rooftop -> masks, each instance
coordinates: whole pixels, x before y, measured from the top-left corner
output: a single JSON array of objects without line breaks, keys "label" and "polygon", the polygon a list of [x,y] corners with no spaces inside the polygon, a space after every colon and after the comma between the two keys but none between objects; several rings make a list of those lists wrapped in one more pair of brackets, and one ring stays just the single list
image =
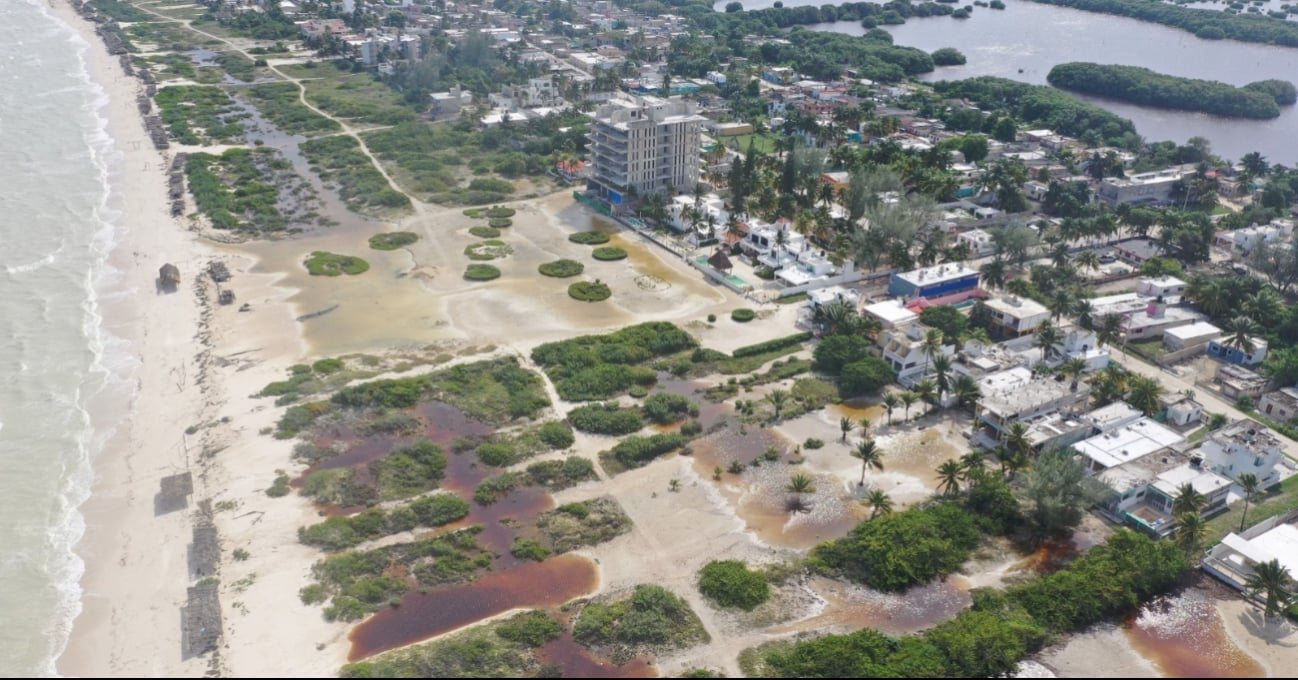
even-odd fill
[{"label": "rooftop", "polygon": [[985,412],[1003,417],[1015,418],[1056,401],[1070,394],[1076,394],[1083,398],[1089,393],[1089,387],[1084,382],[1074,388],[1069,380],[1058,381],[1053,378],[1036,378],[1027,368],[1017,367],[984,378],[981,383],[983,398],[983,408]]},{"label": "rooftop", "polygon": [[1227,536],[1223,541],[1225,545],[1243,555],[1253,564],[1276,560],[1292,574],[1298,573],[1298,528],[1292,524],[1281,524],[1249,540],[1233,533]]},{"label": "rooftop", "polygon": [[1083,417],[1102,432],[1130,423],[1141,418],[1141,412],[1123,401],[1117,401],[1092,411]]},{"label": "rooftop", "polygon": [[1282,447],[1281,441],[1270,429],[1250,419],[1244,418],[1237,421],[1213,433],[1209,438],[1222,444],[1235,444],[1251,450],[1258,450]]},{"label": "rooftop", "polygon": [[1155,481],[1162,473],[1187,463],[1184,457],[1169,451],[1166,455],[1150,455],[1116,466],[1105,469],[1097,475],[1098,479],[1115,491],[1121,493],[1141,488]]},{"label": "rooftop", "polygon": [[1123,329],[1134,328],[1140,328],[1184,321],[1188,319],[1202,319],[1202,315],[1192,310],[1178,307],[1166,307],[1152,311],[1148,310],[1129,313],[1123,324]]},{"label": "rooftop", "polygon": [[1221,329],[1206,321],[1197,321],[1193,323],[1168,329],[1164,331],[1164,335],[1173,337],[1179,339],[1191,339],[1211,335],[1218,335],[1222,333]]},{"label": "rooftop", "polygon": [[1078,453],[1085,456],[1101,467],[1110,468],[1129,462],[1170,447],[1182,441],[1181,435],[1170,429],[1163,426],[1148,418],[1141,418],[1133,423],[1105,432],[1078,443],[1074,447]]},{"label": "rooftop", "polygon": [[1032,299],[1018,296],[1003,296],[985,301],[986,306],[990,309],[1003,315],[1016,319],[1023,319],[1050,313],[1049,309]]},{"label": "rooftop", "polygon": [[955,280],[964,277],[978,274],[978,270],[967,266],[963,263],[947,263],[894,274],[896,278],[916,286],[929,285]]},{"label": "rooftop", "polygon": [[918,315],[906,308],[901,300],[891,299],[864,306],[864,312],[894,326],[905,324],[917,319]]},{"label": "rooftop", "polygon": [[1191,485],[1195,490],[1204,496],[1208,496],[1232,484],[1231,480],[1191,464],[1187,463],[1159,474],[1153,483],[1153,487],[1168,497],[1173,499],[1178,493],[1178,489],[1185,484]]}]

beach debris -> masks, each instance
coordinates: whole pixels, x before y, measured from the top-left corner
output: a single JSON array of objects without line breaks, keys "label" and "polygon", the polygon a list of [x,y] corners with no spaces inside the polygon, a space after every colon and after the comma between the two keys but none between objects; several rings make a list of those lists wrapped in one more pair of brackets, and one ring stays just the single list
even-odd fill
[{"label": "beach debris", "polygon": [[222,283],[231,280],[232,276],[224,262],[218,260],[214,260],[209,263],[208,270],[211,277],[216,283]]},{"label": "beach debris", "polygon": [[159,289],[164,290],[174,290],[179,284],[181,280],[180,271],[174,264],[166,263],[160,269],[157,281]]},{"label": "beach debris", "polygon": [[301,322],[309,320],[323,316],[337,309],[341,305],[335,304],[333,306],[297,317],[296,321]]},{"label": "beach debris", "polygon": [[252,310],[252,306],[248,303],[245,302],[243,305],[241,305],[238,311],[241,312],[249,312]]},{"label": "beach debris", "polygon": [[144,118],[145,127],[157,149],[162,150],[169,148],[169,141],[164,127],[160,117],[155,115],[146,115]]},{"label": "beach debris", "polygon": [[235,294],[232,290],[227,289],[220,291],[218,301],[220,305],[231,305],[235,300]]},{"label": "beach debris", "polygon": [[193,527],[189,558],[189,564],[192,577],[198,579],[214,576],[218,572],[221,551],[216,527],[210,520],[204,519]]}]

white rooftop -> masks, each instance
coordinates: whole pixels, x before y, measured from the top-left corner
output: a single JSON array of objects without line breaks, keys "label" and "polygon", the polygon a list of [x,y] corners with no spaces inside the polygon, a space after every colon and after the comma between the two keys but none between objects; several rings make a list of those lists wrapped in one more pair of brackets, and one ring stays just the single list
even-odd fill
[{"label": "white rooftop", "polygon": [[1188,463],[1162,473],[1155,479],[1153,486],[1168,497],[1173,499],[1178,493],[1179,487],[1189,483],[1198,493],[1208,496],[1224,487],[1228,487],[1232,484],[1231,480]]},{"label": "white rooftop", "polygon": [[1166,275],[1158,277],[1146,277],[1141,279],[1139,283],[1163,288],[1182,286],[1187,285],[1185,281],[1170,275]]},{"label": "white rooftop", "polygon": [[1074,445],[1075,450],[1104,468],[1115,467],[1177,444],[1184,439],[1179,434],[1148,418],[1142,418],[1132,423],[1092,437]]},{"label": "white rooftop", "polygon": [[901,300],[891,299],[864,306],[865,312],[895,326],[903,325],[917,319],[918,315],[905,307]]},{"label": "white rooftop", "polygon": [[917,286],[931,285],[961,278],[967,276],[977,274],[978,270],[967,266],[963,263],[946,263],[918,269],[907,272],[893,274],[897,278]]},{"label": "white rooftop", "polygon": [[1141,296],[1135,293],[1127,293],[1094,298],[1090,300],[1092,306],[1094,318],[1100,318],[1107,314],[1122,314],[1145,309],[1150,298]]},{"label": "white rooftop", "polygon": [[1032,299],[1018,296],[1003,296],[984,301],[986,306],[990,309],[1009,317],[1020,320],[1049,313],[1049,309]]},{"label": "white rooftop", "polygon": [[1164,331],[1164,335],[1184,340],[1192,339],[1221,334],[1223,330],[1206,321],[1197,321],[1193,323],[1168,329]]},{"label": "white rooftop", "polygon": [[1291,524],[1281,524],[1251,539],[1246,539],[1234,533],[1228,535],[1223,541],[1225,545],[1243,555],[1253,564],[1276,560],[1292,574],[1298,573],[1298,528]]},{"label": "white rooftop", "polygon": [[1134,422],[1142,417],[1141,412],[1123,401],[1116,401],[1110,404],[1090,412],[1084,417],[1102,432]]},{"label": "white rooftop", "polygon": [[1148,310],[1130,313],[1123,324],[1123,328],[1138,328],[1175,323],[1189,319],[1202,319],[1202,315],[1191,310],[1178,307],[1166,307],[1156,314],[1150,314]]}]

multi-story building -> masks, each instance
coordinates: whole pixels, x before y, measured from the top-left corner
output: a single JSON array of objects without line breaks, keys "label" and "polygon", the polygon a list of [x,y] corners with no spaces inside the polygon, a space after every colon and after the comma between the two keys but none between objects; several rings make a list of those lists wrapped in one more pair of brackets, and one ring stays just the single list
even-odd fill
[{"label": "multi-story building", "polygon": [[668,190],[689,191],[698,183],[700,174],[701,126],[706,119],[696,114],[692,103],[677,99],[620,95],[610,100],[596,111],[590,133],[591,176],[588,181],[588,191],[616,206],[621,204],[629,193],[648,195]]},{"label": "multi-story building", "polygon": [[984,303],[990,312],[990,319],[994,332],[1001,337],[1014,338],[1033,333],[1044,322],[1050,318],[1050,311],[1044,306],[1029,298],[1009,295],[990,299]]},{"label": "multi-story building", "polygon": [[1169,169],[1161,171],[1139,174],[1123,178],[1107,178],[1102,181],[1097,192],[1097,198],[1112,207],[1123,204],[1142,205],[1158,205],[1166,203],[1170,200],[1174,185],[1189,173],[1178,169]]},{"label": "multi-story building", "polygon": [[1242,419],[1211,434],[1199,450],[1204,468],[1236,481],[1241,475],[1247,473],[1253,474],[1260,481],[1263,489],[1279,483],[1280,479],[1277,467],[1283,458],[1283,446],[1278,438],[1271,430],[1252,420]]},{"label": "multi-story building", "polygon": [[907,272],[895,272],[891,275],[888,292],[891,297],[916,298],[934,298],[971,290],[978,287],[980,280],[979,270],[961,263],[950,263],[931,266]]}]

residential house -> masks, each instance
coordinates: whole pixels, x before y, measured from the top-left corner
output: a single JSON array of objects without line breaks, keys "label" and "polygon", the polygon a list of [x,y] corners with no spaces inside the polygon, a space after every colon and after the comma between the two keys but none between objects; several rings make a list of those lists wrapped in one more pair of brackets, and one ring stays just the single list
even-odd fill
[{"label": "residential house", "polygon": [[1231,343],[1231,337],[1210,340],[1207,350],[1208,355],[1225,362],[1246,366],[1257,366],[1263,362],[1267,354],[1267,342],[1263,339],[1254,337],[1249,339],[1250,348],[1237,346]]},{"label": "residential house", "polygon": [[933,298],[971,290],[977,288],[980,282],[980,274],[978,270],[962,263],[947,263],[918,269],[907,272],[895,272],[891,274],[888,292],[890,296],[910,299],[917,298]]},{"label": "residential house", "polygon": [[1031,299],[1010,295],[988,299],[984,303],[990,312],[991,329],[993,333],[1002,337],[1014,338],[1033,333],[1042,323],[1050,318],[1050,311],[1043,305]]},{"label": "residential house", "polygon": [[896,299],[890,299],[866,305],[862,310],[864,314],[878,319],[884,329],[893,329],[908,325],[918,320],[919,316],[904,305],[903,301]]},{"label": "residential house", "polygon": [[1093,474],[1102,472],[1106,469],[1126,464],[1144,457],[1169,451],[1174,447],[1184,442],[1184,438],[1177,432],[1156,422],[1148,417],[1143,417],[1125,425],[1105,431],[1073,445],[1073,449],[1087,465],[1088,470]]},{"label": "residential house", "polygon": [[473,97],[472,92],[462,89],[457,85],[449,91],[432,93],[429,95],[432,105],[432,113],[438,117],[458,115],[463,108],[471,104]]},{"label": "residential house", "polygon": [[860,296],[856,290],[835,285],[807,292],[807,301],[800,312],[799,319],[799,324],[807,328],[816,328],[815,318],[819,310],[827,305],[838,303],[845,303],[851,305],[852,309],[857,309],[860,302]]},{"label": "residential house", "polygon": [[1160,302],[1174,304],[1180,301],[1184,293],[1187,283],[1178,278],[1168,275],[1167,276],[1142,278],[1138,281],[1136,289],[1137,294],[1153,298]]},{"label": "residential house", "polygon": [[1163,333],[1163,345],[1170,352],[1179,352],[1197,348],[1201,351],[1205,351],[1210,341],[1217,339],[1221,336],[1221,329],[1205,321],[1198,321],[1185,325],[1166,329]]},{"label": "residential house", "polygon": [[971,258],[979,258],[989,256],[995,252],[995,244],[990,233],[981,229],[976,228],[956,235],[956,244],[967,246]]},{"label": "residential house", "polygon": [[1237,400],[1244,395],[1255,399],[1261,396],[1269,383],[1269,379],[1249,369],[1239,365],[1227,363],[1220,366],[1215,375],[1214,382],[1218,384],[1223,395],[1229,398]]},{"label": "residential house", "polygon": [[1217,233],[1214,244],[1245,255],[1249,254],[1259,245],[1264,243],[1269,245],[1282,242],[1292,237],[1294,228],[1293,220],[1283,219],[1276,219],[1265,225],[1256,225],[1231,231],[1224,231]]},{"label": "residential house", "polygon": [[987,434],[998,439],[1003,438],[1013,423],[1031,424],[1035,420],[1044,419],[1052,414],[1076,412],[1085,406],[1090,392],[1089,386],[1084,381],[1074,384],[1070,381],[1034,375],[1028,368],[1018,367],[984,377],[979,384],[982,398],[978,420],[990,430]]},{"label": "residential house", "polygon": [[1229,585],[1241,591],[1246,590],[1248,580],[1254,573],[1254,567],[1258,564],[1275,560],[1291,574],[1298,574],[1298,527],[1293,523],[1298,517],[1298,509],[1287,513],[1269,518],[1238,534],[1231,532],[1216,546],[1209,551],[1202,564],[1204,570]]},{"label": "residential house", "polygon": [[1113,248],[1115,254],[1124,261],[1137,266],[1143,265],[1146,260],[1162,255],[1162,249],[1153,240],[1146,238],[1135,238],[1116,244]]},{"label": "residential house", "polygon": [[1292,387],[1286,387],[1264,394],[1258,402],[1257,407],[1258,412],[1277,422],[1285,423],[1298,416],[1298,388]]},{"label": "residential house", "polygon": [[1202,423],[1204,411],[1203,405],[1187,394],[1173,394],[1160,397],[1160,402],[1163,407],[1165,415],[1164,423],[1172,427],[1183,428],[1197,427]]},{"label": "residential house", "polygon": [[[1207,470],[1194,459],[1162,472],[1146,487],[1143,499],[1125,512],[1125,519],[1136,527],[1160,538],[1170,535],[1178,524],[1172,510],[1174,501],[1184,486],[1188,485],[1205,498],[1206,502],[1200,513],[1205,518],[1213,516],[1225,510],[1232,481],[1227,478]],[[1171,455],[1168,460],[1176,460]],[[1162,456],[1156,456],[1161,462]]]},{"label": "residential house", "polygon": [[1095,197],[1112,208],[1125,204],[1132,205],[1161,205],[1170,201],[1173,189],[1177,182],[1190,172],[1177,168],[1171,168],[1161,171],[1138,174],[1122,178],[1113,177],[1102,180]]},{"label": "residential house", "polygon": [[[897,374],[899,384],[909,387],[920,381],[928,371],[931,361],[923,345],[928,328],[920,324],[912,324],[904,327],[885,331],[880,336],[879,343],[882,348],[882,356]],[[949,357],[955,355],[956,345],[943,345],[940,350],[941,354]]]},{"label": "residential house", "polygon": [[1133,293],[1126,293],[1094,298],[1090,300],[1092,311],[1091,315],[1092,319],[1100,320],[1109,315],[1121,316],[1147,309],[1150,300]]},{"label": "residential house", "polygon": [[[839,273],[839,268],[830,261],[829,256],[825,250],[813,247],[806,247],[796,254],[796,258],[775,271],[775,278],[791,287],[805,286],[809,284],[835,276]],[[844,265],[845,272],[851,272],[854,268],[854,263],[847,261]]]},{"label": "residential house", "polygon": [[1236,481],[1245,473],[1253,474],[1262,484],[1261,488],[1268,488],[1280,482],[1279,464],[1284,457],[1283,446],[1278,437],[1272,430],[1251,419],[1241,419],[1212,433],[1196,452],[1202,459],[1202,466],[1215,473]]},{"label": "residential house", "polygon": [[1165,329],[1188,325],[1203,319],[1203,315],[1188,309],[1177,307],[1168,307],[1162,303],[1150,302],[1144,311],[1131,313],[1124,316],[1121,327],[1125,341],[1134,341],[1160,339]]}]

